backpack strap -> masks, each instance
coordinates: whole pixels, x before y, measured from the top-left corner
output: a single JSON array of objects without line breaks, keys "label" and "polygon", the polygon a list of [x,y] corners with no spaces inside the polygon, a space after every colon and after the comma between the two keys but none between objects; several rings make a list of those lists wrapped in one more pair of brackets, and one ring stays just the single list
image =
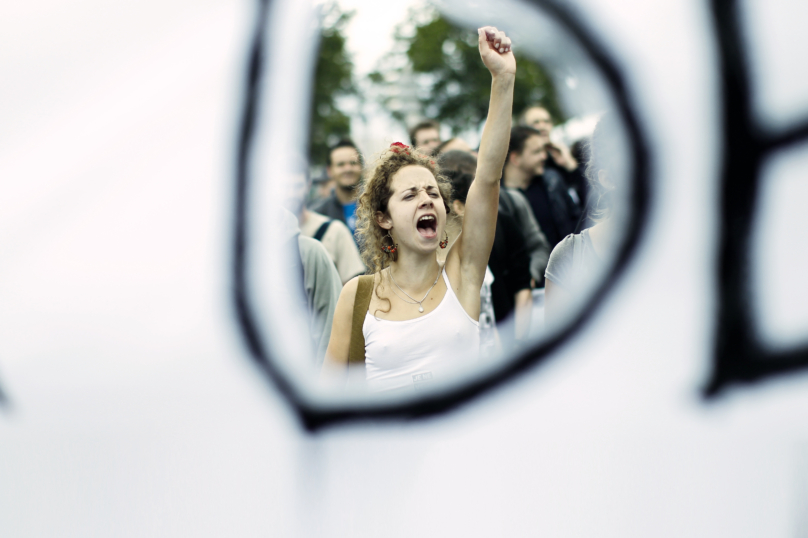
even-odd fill
[{"label": "backpack strap", "polygon": [[318,241],[322,241],[323,236],[324,236],[328,229],[330,224],[333,221],[329,220],[325,222],[317,229],[317,230],[313,237],[314,239]]},{"label": "backpack strap", "polygon": [[352,319],[351,334],[348,360],[349,364],[354,363],[359,363],[364,364],[365,360],[365,341],[363,331],[363,324],[370,303],[373,287],[375,275],[364,275],[359,277],[354,306]]}]

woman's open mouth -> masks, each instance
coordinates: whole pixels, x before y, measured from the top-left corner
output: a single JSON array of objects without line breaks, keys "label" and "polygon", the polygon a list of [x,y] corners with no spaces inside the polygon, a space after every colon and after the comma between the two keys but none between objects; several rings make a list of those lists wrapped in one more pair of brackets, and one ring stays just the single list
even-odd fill
[{"label": "woman's open mouth", "polygon": [[434,215],[425,215],[418,219],[417,225],[417,229],[421,236],[427,239],[431,239],[437,237],[437,221]]}]

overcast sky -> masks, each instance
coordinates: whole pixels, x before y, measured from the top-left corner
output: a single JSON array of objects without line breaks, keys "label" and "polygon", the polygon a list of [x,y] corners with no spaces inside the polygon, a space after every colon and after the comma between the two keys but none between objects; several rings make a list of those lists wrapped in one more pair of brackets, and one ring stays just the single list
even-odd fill
[{"label": "overcast sky", "polygon": [[381,57],[393,47],[393,31],[396,25],[405,21],[409,7],[425,4],[419,0],[404,0],[394,3],[395,8],[391,8],[392,4],[375,0],[339,0],[338,4],[342,7],[343,11],[357,10],[347,29],[348,38],[347,46],[353,57],[357,75],[362,76],[373,70]]}]

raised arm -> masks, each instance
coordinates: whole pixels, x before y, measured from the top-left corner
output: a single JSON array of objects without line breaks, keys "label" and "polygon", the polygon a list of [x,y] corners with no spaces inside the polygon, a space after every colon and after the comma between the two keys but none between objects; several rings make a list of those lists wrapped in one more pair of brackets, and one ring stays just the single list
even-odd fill
[{"label": "raised arm", "polygon": [[493,26],[478,29],[478,42],[481,59],[492,75],[492,83],[488,114],[480,145],[476,175],[467,195],[464,222],[458,253],[463,281],[478,289],[482,283],[495,235],[499,195],[499,183],[508,148],[512,116],[513,94],[516,66],[509,38]]}]

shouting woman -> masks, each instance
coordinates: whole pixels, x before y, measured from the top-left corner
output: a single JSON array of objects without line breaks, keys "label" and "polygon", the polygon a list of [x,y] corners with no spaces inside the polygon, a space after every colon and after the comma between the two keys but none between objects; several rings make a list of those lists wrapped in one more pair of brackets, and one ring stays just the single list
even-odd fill
[{"label": "shouting woman", "polygon": [[499,195],[499,182],[508,147],[516,66],[509,38],[493,26],[478,29],[478,44],[482,61],[491,73],[492,83],[488,115],[482,135],[475,178],[467,195],[462,232],[446,256],[445,265],[438,264],[436,251],[447,246],[446,224],[452,216],[450,205],[451,186],[431,157],[401,143],[395,143],[381,155],[373,171],[362,184],[357,209],[358,224],[357,229],[364,261],[371,275],[353,279],[344,286],[337,304],[323,374],[327,377],[347,371],[349,363],[364,363],[367,386],[373,391],[413,388],[429,381],[448,378],[460,363],[474,361],[479,347],[480,292],[495,234]]}]

